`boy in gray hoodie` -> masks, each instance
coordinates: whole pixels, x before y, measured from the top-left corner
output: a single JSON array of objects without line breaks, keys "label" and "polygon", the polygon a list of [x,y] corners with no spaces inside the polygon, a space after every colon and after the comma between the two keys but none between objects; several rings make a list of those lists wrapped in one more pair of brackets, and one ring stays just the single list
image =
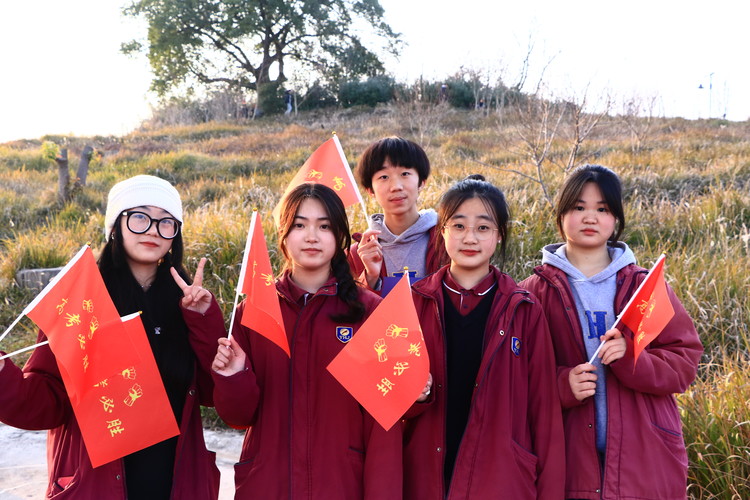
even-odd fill
[{"label": "boy in gray hoodie", "polygon": [[383,213],[373,214],[368,222],[368,230],[363,233],[354,233],[353,238],[356,242],[351,246],[348,258],[354,275],[371,289],[384,295],[403,274],[404,267],[408,267],[412,282],[432,273],[448,261],[443,252],[439,251],[435,246],[437,214],[433,209],[419,210],[417,206],[419,192],[424,186],[430,173],[430,165],[426,154],[422,148],[414,142],[398,137],[389,137],[380,140],[369,146],[362,155],[357,166],[357,174],[360,185],[382,206]]}]

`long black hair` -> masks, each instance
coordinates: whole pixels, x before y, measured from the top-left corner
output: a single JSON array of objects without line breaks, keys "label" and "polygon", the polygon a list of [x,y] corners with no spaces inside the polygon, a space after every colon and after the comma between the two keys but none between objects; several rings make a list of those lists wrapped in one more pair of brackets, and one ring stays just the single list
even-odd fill
[{"label": "long black hair", "polygon": [[330,316],[334,320],[352,323],[356,323],[364,317],[365,311],[364,305],[359,299],[359,288],[352,274],[346,254],[351,244],[348,220],[344,206],[341,200],[334,190],[322,184],[312,183],[305,183],[296,187],[285,196],[281,209],[279,225],[279,246],[285,258],[287,270],[291,267],[291,258],[286,245],[286,239],[293,227],[293,223],[302,203],[308,199],[318,200],[323,206],[328,216],[330,224],[336,243],[336,249],[331,262],[331,270],[338,283],[337,290],[337,295],[348,307],[347,313]]}]

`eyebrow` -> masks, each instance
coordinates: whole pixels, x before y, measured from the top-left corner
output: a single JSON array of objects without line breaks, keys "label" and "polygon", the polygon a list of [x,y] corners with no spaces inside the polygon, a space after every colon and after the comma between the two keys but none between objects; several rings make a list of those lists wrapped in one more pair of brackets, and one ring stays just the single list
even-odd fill
[{"label": "eyebrow", "polygon": [[[482,214],[484,215],[481,215],[477,216],[477,218],[491,222],[495,222],[491,216]],[[463,219],[467,218],[467,216],[462,214],[455,214],[449,218],[451,219],[449,220],[459,219]]]},{"label": "eyebrow", "polygon": [[[300,215],[295,215],[294,220],[299,219],[303,219],[301,220],[307,221],[311,220],[310,218]],[[326,216],[324,217],[320,217],[314,220],[321,221],[330,221],[330,217]]]}]

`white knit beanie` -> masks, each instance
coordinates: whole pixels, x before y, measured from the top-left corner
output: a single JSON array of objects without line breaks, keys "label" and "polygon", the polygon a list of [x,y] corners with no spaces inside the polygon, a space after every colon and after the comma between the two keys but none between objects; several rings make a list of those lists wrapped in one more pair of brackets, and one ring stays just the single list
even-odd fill
[{"label": "white knit beanie", "polygon": [[152,206],[164,209],[172,216],[183,223],[183,212],[180,196],[176,189],[167,181],[157,177],[148,175],[137,175],[114,185],[109,192],[105,218],[105,237],[109,238],[116,219],[123,211],[141,206]]}]

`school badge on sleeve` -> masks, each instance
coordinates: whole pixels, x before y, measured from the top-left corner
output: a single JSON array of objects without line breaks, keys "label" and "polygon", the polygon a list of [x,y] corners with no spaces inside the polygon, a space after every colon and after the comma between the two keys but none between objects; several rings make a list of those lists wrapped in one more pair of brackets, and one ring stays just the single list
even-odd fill
[{"label": "school badge on sleeve", "polygon": [[514,336],[511,340],[511,349],[515,356],[520,356],[521,347],[521,343],[520,339]]},{"label": "school badge on sleeve", "polygon": [[345,326],[336,326],[336,335],[337,339],[343,343],[348,343],[352,339],[353,333],[353,328]]}]

